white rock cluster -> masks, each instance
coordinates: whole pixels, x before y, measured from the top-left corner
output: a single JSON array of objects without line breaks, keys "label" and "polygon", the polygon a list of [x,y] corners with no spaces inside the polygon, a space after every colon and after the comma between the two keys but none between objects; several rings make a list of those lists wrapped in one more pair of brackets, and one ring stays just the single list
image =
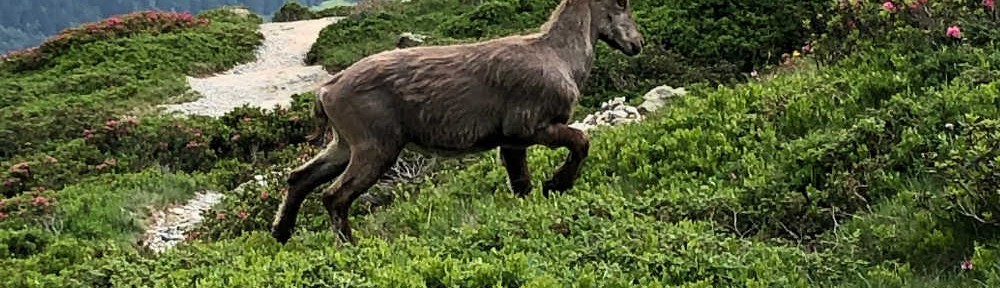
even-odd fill
[{"label": "white rock cluster", "polygon": [[599,111],[587,116],[581,121],[575,122],[568,126],[585,131],[601,126],[608,126],[640,121],[649,113],[662,108],[671,98],[686,95],[684,88],[673,88],[669,86],[659,86],[643,96],[644,101],[639,107],[635,107],[625,104],[625,97],[618,97],[610,100],[602,104]]},{"label": "white rock cluster", "polygon": [[659,86],[646,93],[643,98],[644,102],[639,107],[640,113],[645,114],[657,110],[666,104],[671,99],[680,96],[685,96],[687,93],[684,87],[675,88],[668,86]]},{"label": "white rock cluster", "polygon": [[585,131],[598,126],[607,126],[638,121],[642,120],[642,116],[637,108],[626,104],[624,97],[619,97],[610,100],[602,104],[600,110],[592,114],[586,116],[582,121],[577,121],[569,126]]}]

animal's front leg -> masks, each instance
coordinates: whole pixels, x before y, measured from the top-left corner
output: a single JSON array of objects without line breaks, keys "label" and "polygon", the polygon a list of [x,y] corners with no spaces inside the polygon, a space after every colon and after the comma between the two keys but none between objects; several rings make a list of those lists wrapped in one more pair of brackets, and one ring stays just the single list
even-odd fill
[{"label": "animal's front leg", "polygon": [[570,150],[570,154],[562,166],[557,170],[552,178],[543,184],[543,195],[548,196],[550,191],[564,191],[570,189],[579,175],[581,166],[589,151],[589,137],[582,131],[568,126],[564,124],[554,124],[547,127],[537,135],[536,140],[538,143],[552,148],[565,147]]},{"label": "animal's front leg", "polygon": [[532,190],[529,167],[527,165],[527,148],[513,148],[501,147],[499,150],[501,160],[507,172],[511,191],[521,197],[527,196]]}]

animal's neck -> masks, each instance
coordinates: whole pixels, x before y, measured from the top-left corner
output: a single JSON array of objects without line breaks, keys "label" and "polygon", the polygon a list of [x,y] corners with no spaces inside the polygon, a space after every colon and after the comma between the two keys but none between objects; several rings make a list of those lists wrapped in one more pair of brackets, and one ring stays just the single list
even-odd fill
[{"label": "animal's neck", "polygon": [[596,29],[592,28],[591,11],[588,0],[563,0],[549,19],[542,27],[540,39],[554,50],[571,67],[574,79],[581,86],[589,75],[594,59],[594,46],[597,36]]}]

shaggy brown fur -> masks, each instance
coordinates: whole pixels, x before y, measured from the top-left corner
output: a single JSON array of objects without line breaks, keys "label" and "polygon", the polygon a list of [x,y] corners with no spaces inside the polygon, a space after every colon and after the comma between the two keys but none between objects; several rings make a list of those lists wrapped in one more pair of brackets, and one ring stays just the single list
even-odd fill
[{"label": "shaggy brown fur", "polygon": [[566,147],[572,152],[552,178],[544,183],[542,193],[571,189],[589,149],[588,135],[566,125],[580,96],[579,87],[587,80],[594,58],[594,46],[599,39],[630,56],[638,54],[643,43],[633,21],[627,0],[563,0],[538,33],[511,36],[475,43],[444,46],[416,47],[386,51],[367,57],[338,73],[321,88],[316,100],[316,116],[324,130],[330,129],[334,135],[322,152],[292,172],[288,180],[289,190],[270,231],[279,242],[285,243],[291,235],[297,213],[306,194],[320,185],[336,178],[335,183],[322,195],[332,223],[343,239],[354,243],[348,219],[348,210],[354,199],[371,187],[394,163],[402,150],[406,149],[447,156],[483,151],[497,148],[507,171],[512,192],[524,196],[532,190],[529,170],[526,164],[526,148],[538,144],[553,148]]}]

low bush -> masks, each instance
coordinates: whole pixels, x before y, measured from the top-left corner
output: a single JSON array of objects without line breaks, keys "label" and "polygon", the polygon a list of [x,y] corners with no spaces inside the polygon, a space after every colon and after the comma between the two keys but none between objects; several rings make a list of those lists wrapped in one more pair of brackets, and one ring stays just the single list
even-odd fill
[{"label": "low bush", "polygon": [[123,37],[138,33],[161,34],[210,24],[210,18],[195,17],[188,13],[165,12],[149,10],[110,17],[102,21],[89,23],[63,30],[59,34],[47,39],[37,47],[5,54],[0,59],[3,63],[2,67],[16,72],[36,69],[46,64],[48,60],[68,51],[73,47],[97,41]]},{"label": "low bush", "polygon": [[317,16],[308,8],[295,1],[287,1],[272,17],[272,22],[288,22],[313,19]]},{"label": "low bush", "polygon": [[993,0],[973,1],[886,0],[869,2],[863,1],[843,0],[835,2],[831,12],[833,16],[826,22],[829,28],[815,47],[819,55],[818,59],[827,62],[833,62],[861,51],[889,46],[904,47],[916,51],[930,47],[939,47],[962,43],[974,46],[988,45],[1000,39],[1000,30],[995,29],[1000,22],[1000,15]]},{"label": "low bush", "polygon": [[64,185],[91,176],[107,173],[128,173],[156,167],[170,171],[208,171],[214,168],[218,161],[231,159],[253,164],[265,164],[275,161],[274,153],[289,145],[306,142],[305,136],[313,129],[311,107],[313,93],[293,95],[294,102],[291,107],[268,110],[256,107],[242,106],[220,118],[193,116],[186,118],[177,118],[167,115],[149,115],[141,117],[125,117],[108,119],[100,127],[92,127],[82,130],[77,138],[57,146],[53,150],[32,154],[15,156],[12,160],[0,162],[11,169],[0,171],[4,184],[0,191],[9,196],[34,189],[59,189]]}]

